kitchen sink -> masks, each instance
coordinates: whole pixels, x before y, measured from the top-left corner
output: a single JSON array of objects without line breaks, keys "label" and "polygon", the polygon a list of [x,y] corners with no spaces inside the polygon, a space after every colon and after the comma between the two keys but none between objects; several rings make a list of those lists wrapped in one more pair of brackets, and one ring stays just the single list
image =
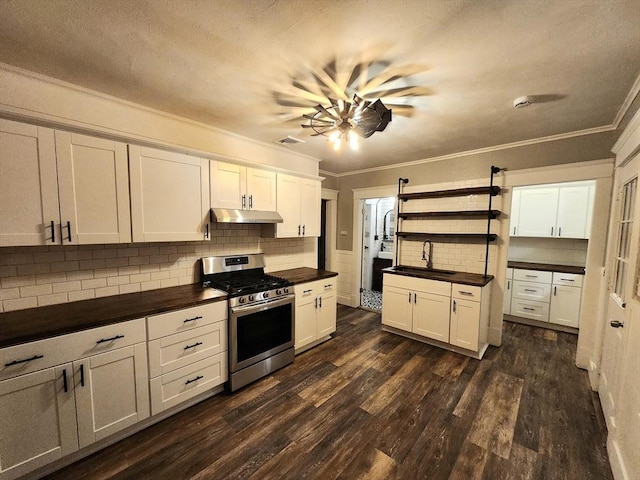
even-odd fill
[{"label": "kitchen sink", "polygon": [[393,268],[395,271],[410,274],[414,274],[418,276],[447,276],[454,275],[461,272],[442,270],[422,268],[420,267],[401,266],[397,266]]}]

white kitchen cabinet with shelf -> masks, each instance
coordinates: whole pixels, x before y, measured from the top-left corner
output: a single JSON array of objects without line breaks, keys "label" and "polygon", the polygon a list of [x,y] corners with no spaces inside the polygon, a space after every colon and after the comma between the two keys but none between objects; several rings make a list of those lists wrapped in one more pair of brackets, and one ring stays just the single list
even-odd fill
[{"label": "white kitchen cabinet with shelf", "polygon": [[151,413],[155,415],[209,390],[220,387],[228,378],[227,357],[227,302],[215,302],[209,304],[158,314],[147,318],[150,381]]},{"label": "white kitchen cabinet with shelf", "polygon": [[450,339],[451,344],[462,348],[483,354],[488,345],[489,304],[490,296],[490,283],[484,287],[457,284],[452,284],[451,293],[451,316]]},{"label": "white kitchen cabinet with shelf", "polygon": [[36,469],[149,417],[149,392],[145,326],[143,318],[0,349],[0,412],[0,435],[10,434],[12,442],[0,441],[0,480],[12,479]]},{"label": "white kitchen cabinet with shelf", "polygon": [[275,237],[280,238],[303,237],[318,237],[320,233],[321,188],[320,181],[278,173],[277,178],[277,211],[283,217],[283,222],[276,225],[275,230]]},{"label": "white kitchen cabinet with shelf", "polygon": [[210,238],[210,217],[209,160],[168,151],[129,145],[129,164],[131,184],[131,205],[133,238],[133,242],[184,241],[206,240]]},{"label": "white kitchen cabinet with shelf", "polygon": [[212,160],[210,166],[211,208],[248,209],[266,211],[277,211],[276,186],[276,173],[267,170]]},{"label": "white kitchen cabinet with shelf", "polygon": [[594,182],[577,182],[566,184],[554,184],[529,187],[515,187],[513,191],[510,235],[520,237],[568,238],[589,239],[594,193]]},{"label": "white kitchen cabinet with shelf", "polygon": [[127,148],[125,144],[109,140],[5,120],[0,120],[0,164],[3,174],[0,180],[0,246],[122,243],[131,241],[131,229]]},{"label": "white kitchen cabinet with shelf", "polygon": [[294,285],[295,303],[295,351],[299,353],[328,339],[331,333],[336,332],[337,300],[337,276],[321,280]]}]

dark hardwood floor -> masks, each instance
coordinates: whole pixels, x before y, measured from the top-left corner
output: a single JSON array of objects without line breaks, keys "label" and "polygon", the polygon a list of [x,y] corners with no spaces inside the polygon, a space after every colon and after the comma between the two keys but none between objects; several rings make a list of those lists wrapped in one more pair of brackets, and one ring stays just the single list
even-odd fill
[{"label": "dark hardwood floor", "polygon": [[338,329],[335,338],[295,358],[295,363],[235,393],[218,395],[51,475],[49,479],[230,479],[234,478],[265,479],[513,479],[612,479],[605,449],[606,432],[597,396],[590,391],[586,372],[575,367],[576,335],[505,322],[502,348],[490,347],[482,362],[381,331],[379,314],[340,306],[338,312]]}]

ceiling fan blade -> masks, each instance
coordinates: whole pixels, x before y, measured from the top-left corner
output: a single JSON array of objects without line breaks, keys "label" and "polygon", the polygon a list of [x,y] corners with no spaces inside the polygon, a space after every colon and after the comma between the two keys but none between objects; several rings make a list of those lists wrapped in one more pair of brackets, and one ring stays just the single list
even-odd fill
[{"label": "ceiling fan blade", "polygon": [[312,136],[326,136],[326,134],[331,132],[337,130],[337,127],[334,127],[327,130],[321,132],[317,132],[313,134],[310,135]]},{"label": "ceiling fan blade", "polygon": [[324,107],[322,105],[318,104],[314,108],[319,112],[332,119],[336,121],[340,121],[340,118],[329,111]]},{"label": "ceiling fan blade", "polygon": [[328,120],[323,118],[319,116],[315,116],[307,114],[306,114],[301,115],[305,118],[315,122],[325,123],[329,125],[334,125],[335,122],[332,120]]}]

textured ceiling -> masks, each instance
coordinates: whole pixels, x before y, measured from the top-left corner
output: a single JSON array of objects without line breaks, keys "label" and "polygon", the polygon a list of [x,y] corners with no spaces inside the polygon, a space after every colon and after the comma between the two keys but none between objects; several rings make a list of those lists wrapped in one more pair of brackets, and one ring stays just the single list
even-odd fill
[{"label": "textured ceiling", "polygon": [[[640,73],[640,10],[637,0],[502,0],[469,1],[402,0],[392,1],[284,0],[147,0],[0,0],[0,61],[267,142],[291,135],[307,142],[287,148],[321,159],[320,170],[338,173],[415,160],[611,125]],[[325,96],[351,95],[355,92],[369,99],[380,98],[393,109],[393,120],[386,130],[360,142],[359,152],[334,152],[324,137],[312,137],[300,127],[302,116]],[[533,95],[538,102],[526,109],[514,110],[512,100],[522,95]]]}]

